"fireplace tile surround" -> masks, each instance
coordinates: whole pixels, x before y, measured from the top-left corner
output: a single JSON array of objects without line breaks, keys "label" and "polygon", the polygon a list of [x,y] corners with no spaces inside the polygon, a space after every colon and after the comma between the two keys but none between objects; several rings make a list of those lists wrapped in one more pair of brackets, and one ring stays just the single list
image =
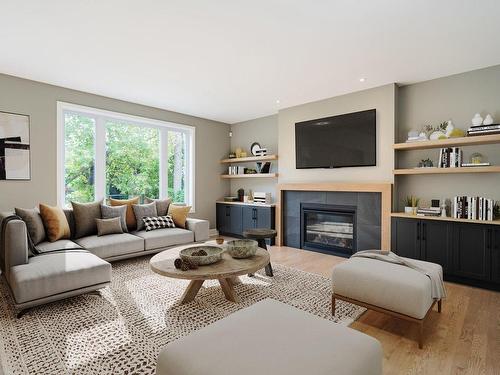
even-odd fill
[{"label": "fireplace tile surround", "polygon": [[301,248],[301,204],[319,204],[339,206],[349,206],[356,207],[357,227],[356,246],[357,250],[374,249],[381,249],[381,193],[375,192],[340,192],[318,191],[283,191],[281,204],[283,229],[283,244],[290,247]]},{"label": "fireplace tile surround", "polygon": [[391,250],[391,227],[392,193],[392,183],[387,182],[361,183],[329,183],[325,182],[316,183],[283,183],[277,185],[276,228],[278,232],[277,245],[300,248],[300,231],[301,203],[322,204],[328,205],[351,206],[356,207],[358,236],[357,241],[357,250],[379,248],[377,249]]}]

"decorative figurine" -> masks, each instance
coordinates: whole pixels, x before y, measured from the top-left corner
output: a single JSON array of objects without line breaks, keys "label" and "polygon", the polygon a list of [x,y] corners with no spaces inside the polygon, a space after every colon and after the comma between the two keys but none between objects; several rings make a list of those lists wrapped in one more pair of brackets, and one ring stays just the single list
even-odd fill
[{"label": "decorative figurine", "polygon": [[483,119],[479,113],[476,113],[472,119],[472,125],[475,126],[479,126],[483,124]]},{"label": "decorative figurine", "polygon": [[492,114],[488,114],[485,118],[482,124],[485,125],[490,125],[494,123],[494,121],[491,115]]}]

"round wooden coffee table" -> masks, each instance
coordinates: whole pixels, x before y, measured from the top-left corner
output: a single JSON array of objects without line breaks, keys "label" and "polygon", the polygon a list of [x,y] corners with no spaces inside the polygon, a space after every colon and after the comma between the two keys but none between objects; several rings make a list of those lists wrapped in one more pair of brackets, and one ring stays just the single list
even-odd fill
[{"label": "round wooden coffee table", "polygon": [[152,257],[150,261],[150,266],[153,271],[163,276],[179,279],[191,280],[188,286],[182,296],[180,302],[184,304],[193,301],[205,280],[218,280],[226,299],[233,302],[239,302],[239,299],[234,290],[234,285],[240,282],[238,276],[253,273],[269,264],[270,258],[269,253],[265,250],[258,248],[256,253],[253,257],[245,259],[235,259],[225,252],[222,253],[222,258],[219,262],[209,265],[201,266],[195,270],[183,271],[175,268],[174,261],[180,250],[193,246],[195,245],[178,247],[166,250]]}]

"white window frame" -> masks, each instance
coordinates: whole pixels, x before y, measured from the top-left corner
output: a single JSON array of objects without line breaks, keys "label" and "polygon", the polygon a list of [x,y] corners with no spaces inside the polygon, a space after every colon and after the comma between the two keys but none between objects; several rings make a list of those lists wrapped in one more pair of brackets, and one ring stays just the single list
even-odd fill
[{"label": "white window frame", "polygon": [[68,112],[80,114],[95,119],[95,158],[94,179],[95,199],[99,200],[105,198],[106,183],[105,178],[105,154],[106,150],[105,137],[105,121],[110,120],[121,121],[133,125],[160,129],[160,141],[159,192],[160,198],[166,198],[168,190],[168,175],[166,163],[168,159],[168,130],[186,134],[185,167],[186,172],[185,181],[185,198],[186,204],[191,206],[191,212],[195,212],[195,127],[187,125],[153,119],[116,112],[59,101],[57,105],[57,201],[63,208],[65,204],[65,127],[64,114]]}]

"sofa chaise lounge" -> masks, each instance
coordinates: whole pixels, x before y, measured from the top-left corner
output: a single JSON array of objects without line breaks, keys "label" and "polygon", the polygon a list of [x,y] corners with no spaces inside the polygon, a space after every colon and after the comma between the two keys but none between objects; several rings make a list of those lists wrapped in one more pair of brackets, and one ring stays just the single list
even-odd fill
[{"label": "sofa chaise lounge", "polygon": [[[160,252],[172,247],[207,240],[209,235],[209,223],[205,220],[187,218],[186,228],[167,228],[147,232],[143,230],[134,232],[101,236],[93,235],[75,239],[68,239],[51,242],[42,242],[36,246],[45,253],[30,257],[26,224],[21,220],[9,220],[5,226],[3,236],[0,240],[0,264],[2,273],[10,288],[16,309],[26,309],[39,305],[77,295],[92,292],[107,286],[111,281],[111,261]],[[72,210],[64,210],[73,234],[74,222]],[[0,223],[12,214],[3,212],[0,216]]]}]

